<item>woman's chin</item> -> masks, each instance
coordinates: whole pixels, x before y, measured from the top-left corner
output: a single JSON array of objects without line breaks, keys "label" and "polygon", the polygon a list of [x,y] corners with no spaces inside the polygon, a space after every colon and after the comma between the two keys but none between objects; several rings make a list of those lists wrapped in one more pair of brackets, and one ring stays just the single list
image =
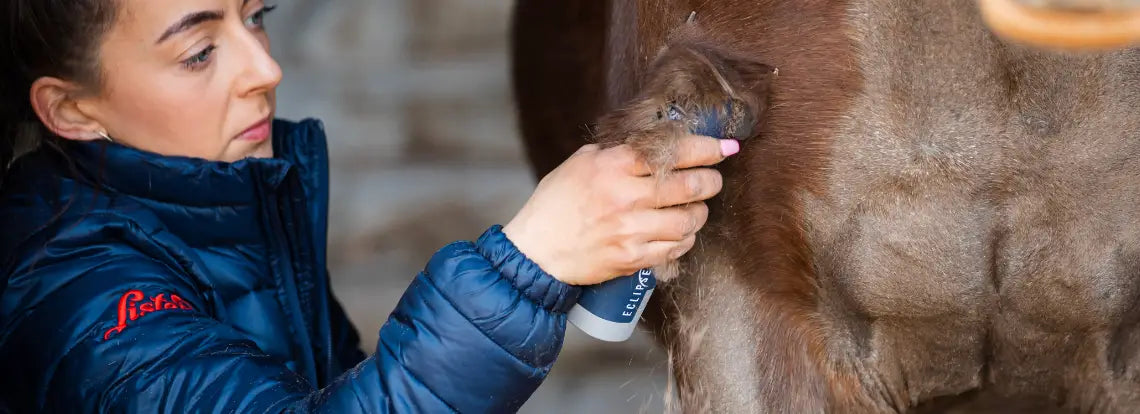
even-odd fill
[{"label": "woman's chin", "polygon": [[240,140],[234,140],[219,159],[220,161],[233,162],[248,158],[272,158],[274,154],[271,140],[266,140],[254,143]]},{"label": "woman's chin", "polygon": [[249,156],[253,158],[272,158],[274,155],[271,140],[265,140],[259,144]]}]

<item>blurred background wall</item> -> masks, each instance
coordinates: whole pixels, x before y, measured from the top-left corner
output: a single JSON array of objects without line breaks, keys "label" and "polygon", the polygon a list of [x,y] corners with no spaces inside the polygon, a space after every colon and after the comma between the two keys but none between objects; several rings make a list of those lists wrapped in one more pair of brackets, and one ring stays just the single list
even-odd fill
[{"label": "blurred background wall", "polygon": [[[330,269],[335,290],[361,334],[366,352],[373,352],[378,331],[409,282],[437,249],[457,239],[476,239],[490,224],[505,224],[524,203],[535,185],[521,150],[510,91],[508,51],[509,0],[284,0],[269,19],[273,50],[286,75],[278,93],[280,117],[295,119],[313,116],[323,120],[329,134],[332,171],[332,201],[330,223]],[[570,326],[565,348],[546,383],[523,408],[524,413],[597,413],[662,412],[667,370],[664,355],[642,332],[626,343],[611,344],[593,340]]]}]

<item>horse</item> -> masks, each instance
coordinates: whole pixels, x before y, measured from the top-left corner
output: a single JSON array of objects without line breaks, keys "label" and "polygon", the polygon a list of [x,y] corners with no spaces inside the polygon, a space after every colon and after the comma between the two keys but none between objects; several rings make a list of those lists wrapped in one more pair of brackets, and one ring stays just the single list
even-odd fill
[{"label": "horse", "polygon": [[[1117,42],[1096,51],[1042,47],[1057,37],[1018,25],[996,26],[991,1],[1033,3],[1020,0],[717,0],[567,0],[559,2],[520,0],[514,4],[511,32],[511,71],[520,131],[534,176],[542,177],[583,144],[630,145],[664,172],[686,123],[660,114],[676,106],[689,115],[727,101],[741,104],[756,121],[739,154],[718,165],[726,180],[722,193],[708,202],[711,214],[692,251],[668,267],[642,321],[669,355],[679,409],[685,412],[861,413],[866,412],[1133,412],[1140,408],[1140,110],[1140,52]],[[1078,3],[1089,0],[1045,0],[1049,3]]]}]

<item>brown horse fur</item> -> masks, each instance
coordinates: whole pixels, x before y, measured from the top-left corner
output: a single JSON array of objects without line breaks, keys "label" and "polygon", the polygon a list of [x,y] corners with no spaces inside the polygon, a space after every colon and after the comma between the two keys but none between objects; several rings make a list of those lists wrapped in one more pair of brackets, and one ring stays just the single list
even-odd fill
[{"label": "brown horse fur", "polygon": [[[602,116],[597,123],[593,140],[605,147],[620,144],[628,144],[643,157],[655,177],[664,178],[676,163],[676,143],[697,121],[698,114],[716,112],[725,122],[728,136],[736,136],[736,132],[754,131],[766,114],[769,85],[777,71],[771,66],[733,56],[727,51],[705,42],[694,25],[675,33],[664,50],[660,52],[652,64],[642,89],[629,103]],[[670,282],[679,272],[678,261],[656,267],[656,275],[661,282]],[[681,119],[670,119],[669,115],[671,108],[680,112]],[[727,113],[726,102],[731,102],[732,113]],[[737,137],[747,140],[749,135]]]},{"label": "brown horse fur", "polygon": [[[631,143],[659,165],[667,162],[678,125],[656,121],[654,107],[679,96],[703,106],[730,97],[768,100],[755,138],[720,167],[726,176],[725,192],[710,202],[710,218],[695,249],[680,261],[682,277],[660,286],[645,321],[670,353],[681,411],[810,413],[829,412],[1131,412],[1140,410],[1140,143],[1140,53],[1134,50],[1089,55],[1043,51],[1004,42],[987,31],[973,2],[962,0],[721,0],[717,2],[666,0],[523,2],[515,7],[515,82],[524,136],[539,176],[588,139],[583,127],[595,123],[599,140]],[[780,69],[776,79],[762,77],[767,65]]]},{"label": "brown horse fur", "polygon": [[[643,86],[636,97],[626,105],[604,114],[597,123],[595,141],[605,146],[626,143],[641,153],[657,175],[663,175],[675,162],[674,145],[677,139],[684,135],[698,113],[717,112],[727,121],[730,134],[738,130],[755,129],[755,125],[741,125],[748,120],[761,121],[765,113],[770,82],[778,72],[771,66],[731,55],[729,51],[720,49],[705,40],[694,25],[677,32],[672,36],[666,48],[660,52],[649,69]],[[667,117],[670,107],[679,108],[684,117],[680,120],[671,120]],[[732,102],[735,109],[731,114],[725,113],[725,102]]]}]

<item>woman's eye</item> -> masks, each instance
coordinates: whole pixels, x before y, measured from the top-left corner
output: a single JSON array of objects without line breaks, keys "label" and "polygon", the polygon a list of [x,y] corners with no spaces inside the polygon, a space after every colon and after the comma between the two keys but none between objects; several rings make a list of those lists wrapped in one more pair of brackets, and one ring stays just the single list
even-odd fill
[{"label": "woman's eye", "polygon": [[212,54],[215,50],[217,46],[210,45],[198,53],[183,61],[182,64],[189,69],[199,69],[205,66],[209,61]]},{"label": "woman's eye", "polygon": [[277,8],[277,5],[268,6],[268,5],[263,7],[251,15],[246,19],[246,25],[252,28],[264,28],[264,21],[265,15],[271,12]]}]

